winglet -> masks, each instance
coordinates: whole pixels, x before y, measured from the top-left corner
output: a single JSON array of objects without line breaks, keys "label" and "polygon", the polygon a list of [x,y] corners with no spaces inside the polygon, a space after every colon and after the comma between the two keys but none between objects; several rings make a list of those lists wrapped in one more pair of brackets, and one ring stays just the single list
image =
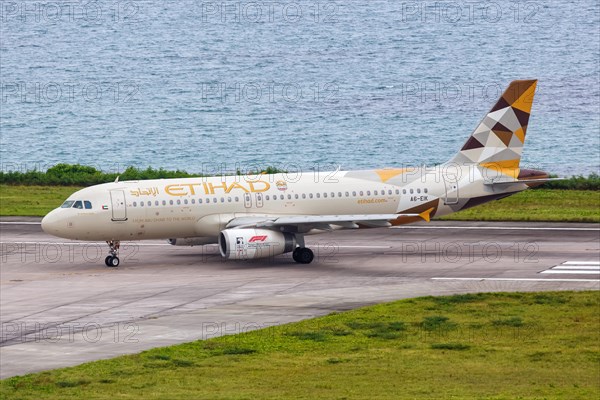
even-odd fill
[{"label": "winglet", "polygon": [[430,222],[430,214],[434,209],[434,207],[432,207],[420,213],[419,212],[419,217],[420,217],[426,221],[426,222]]}]

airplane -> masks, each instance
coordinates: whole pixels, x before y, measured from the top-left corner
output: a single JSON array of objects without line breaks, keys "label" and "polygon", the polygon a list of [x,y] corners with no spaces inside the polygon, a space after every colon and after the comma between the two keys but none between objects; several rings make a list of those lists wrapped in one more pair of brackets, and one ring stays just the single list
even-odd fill
[{"label": "airplane", "polygon": [[305,245],[305,236],[340,229],[389,227],[431,219],[509,196],[553,179],[545,171],[520,169],[520,161],[537,80],[518,80],[511,82],[491,110],[487,113],[459,151],[448,161],[433,167],[387,168],[370,170],[311,172],[300,174],[239,175],[173,179],[112,182],[88,187],[73,193],[60,207],[49,212],[41,222],[42,230],[49,234],[63,238],[86,241],[106,241],[110,249],[104,263],[111,268],[120,264],[118,254],[121,241],[165,239],[174,246],[192,246],[218,243],[220,254],[224,259],[243,260],[271,257],[290,252],[297,263],[306,264],[313,262],[314,252]]}]

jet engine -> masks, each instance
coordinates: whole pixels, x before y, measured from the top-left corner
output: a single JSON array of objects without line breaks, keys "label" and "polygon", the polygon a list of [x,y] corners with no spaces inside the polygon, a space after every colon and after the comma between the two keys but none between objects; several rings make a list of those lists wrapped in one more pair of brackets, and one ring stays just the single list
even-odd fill
[{"label": "jet engine", "polygon": [[296,247],[296,241],[293,234],[264,229],[244,228],[238,229],[226,229],[220,232],[219,239],[219,247],[221,255],[226,259],[241,260],[263,258],[282,254],[293,251]]},{"label": "jet engine", "polygon": [[176,246],[191,246],[211,244],[217,243],[217,237],[188,237],[186,238],[172,238],[167,240],[169,244]]}]

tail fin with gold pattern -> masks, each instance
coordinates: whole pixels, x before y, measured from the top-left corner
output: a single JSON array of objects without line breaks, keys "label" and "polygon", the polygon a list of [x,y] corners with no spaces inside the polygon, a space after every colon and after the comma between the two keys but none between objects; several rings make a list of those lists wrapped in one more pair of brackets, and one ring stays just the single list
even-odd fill
[{"label": "tail fin with gold pattern", "polygon": [[460,164],[478,164],[484,167],[496,170],[504,174],[517,176],[528,122],[536,88],[537,80],[516,80],[511,83],[493,107],[483,119],[459,152],[448,162]]}]

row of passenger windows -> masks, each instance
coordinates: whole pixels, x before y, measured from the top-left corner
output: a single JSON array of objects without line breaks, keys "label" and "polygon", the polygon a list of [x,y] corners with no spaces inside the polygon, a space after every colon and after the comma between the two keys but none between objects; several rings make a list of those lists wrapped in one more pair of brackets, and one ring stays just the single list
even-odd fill
[{"label": "row of passenger windows", "polygon": [[[268,201],[280,200],[305,199],[322,198],[351,197],[350,193],[353,197],[366,195],[371,196],[372,191],[368,190],[364,191],[340,192],[330,192],[302,194],[287,194],[287,196],[283,194],[265,195],[265,200]],[[222,197],[218,198],[216,197],[203,199],[201,198],[197,200],[197,204],[211,203],[239,202],[240,200],[239,196],[233,197]],[[196,199],[193,198],[189,200],[185,199],[169,200],[168,205],[180,205],[196,204]],[[143,201],[137,202],[135,201],[131,204],[135,207],[139,206],[141,207],[148,206],[152,206],[152,201]],[[164,207],[168,204],[166,200],[155,200],[154,205],[158,207],[161,203]],[[386,190],[376,190],[372,192],[374,196],[382,195],[386,195]],[[400,194],[400,190],[396,189],[395,191],[389,190],[387,191],[387,195]],[[402,193],[407,195],[407,190],[403,188]],[[428,193],[427,188],[423,189],[423,193]],[[414,194],[414,189],[410,189],[410,194]],[[416,193],[421,193],[421,189],[416,189]]]},{"label": "row of passenger windows", "polygon": [[[293,199],[306,199],[321,198],[350,197],[350,192],[346,191],[342,196],[342,192],[319,193],[313,194],[314,193],[305,194],[307,193],[293,195]],[[61,206],[61,208],[92,209],[92,203],[86,200],[82,201],[78,200],[77,201],[67,200]],[[285,200],[286,196],[282,194],[278,195],[270,195],[266,194],[264,200]],[[365,195],[365,191],[351,191],[352,197],[361,196]],[[191,200],[183,199],[183,205],[196,204],[196,200],[192,198]],[[201,198],[197,200],[198,204],[207,203],[211,203],[212,198],[203,199]],[[139,207],[152,206],[152,201],[144,202],[140,200]],[[232,197],[227,197],[227,202],[231,203],[232,201],[239,202],[240,200],[238,196]],[[374,190],[373,195],[377,196],[386,194],[385,190]],[[409,194],[421,193],[421,188],[413,189],[409,189]],[[390,188],[387,192],[389,196],[395,193]],[[182,204],[181,198],[175,201],[178,206]],[[212,203],[217,203],[219,200],[214,196]],[[226,198],[221,197],[220,202],[225,204]],[[155,207],[161,204],[157,199],[154,203]],[[167,201],[162,199],[162,205],[166,207]],[[395,195],[400,195],[400,190],[396,188]],[[175,205],[174,200],[169,200],[169,205]],[[371,197],[371,191],[367,190],[366,195]],[[423,193],[428,193],[427,187],[422,190]],[[286,199],[291,200],[292,195],[288,194]],[[137,208],[138,203],[134,201],[132,205]],[[407,189],[403,189],[402,193],[407,195]]]},{"label": "row of passenger windows", "polygon": [[92,203],[89,201],[76,201],[66,200],[61,206],[61,208],[65,208],[88,209],[92,209]]}]

